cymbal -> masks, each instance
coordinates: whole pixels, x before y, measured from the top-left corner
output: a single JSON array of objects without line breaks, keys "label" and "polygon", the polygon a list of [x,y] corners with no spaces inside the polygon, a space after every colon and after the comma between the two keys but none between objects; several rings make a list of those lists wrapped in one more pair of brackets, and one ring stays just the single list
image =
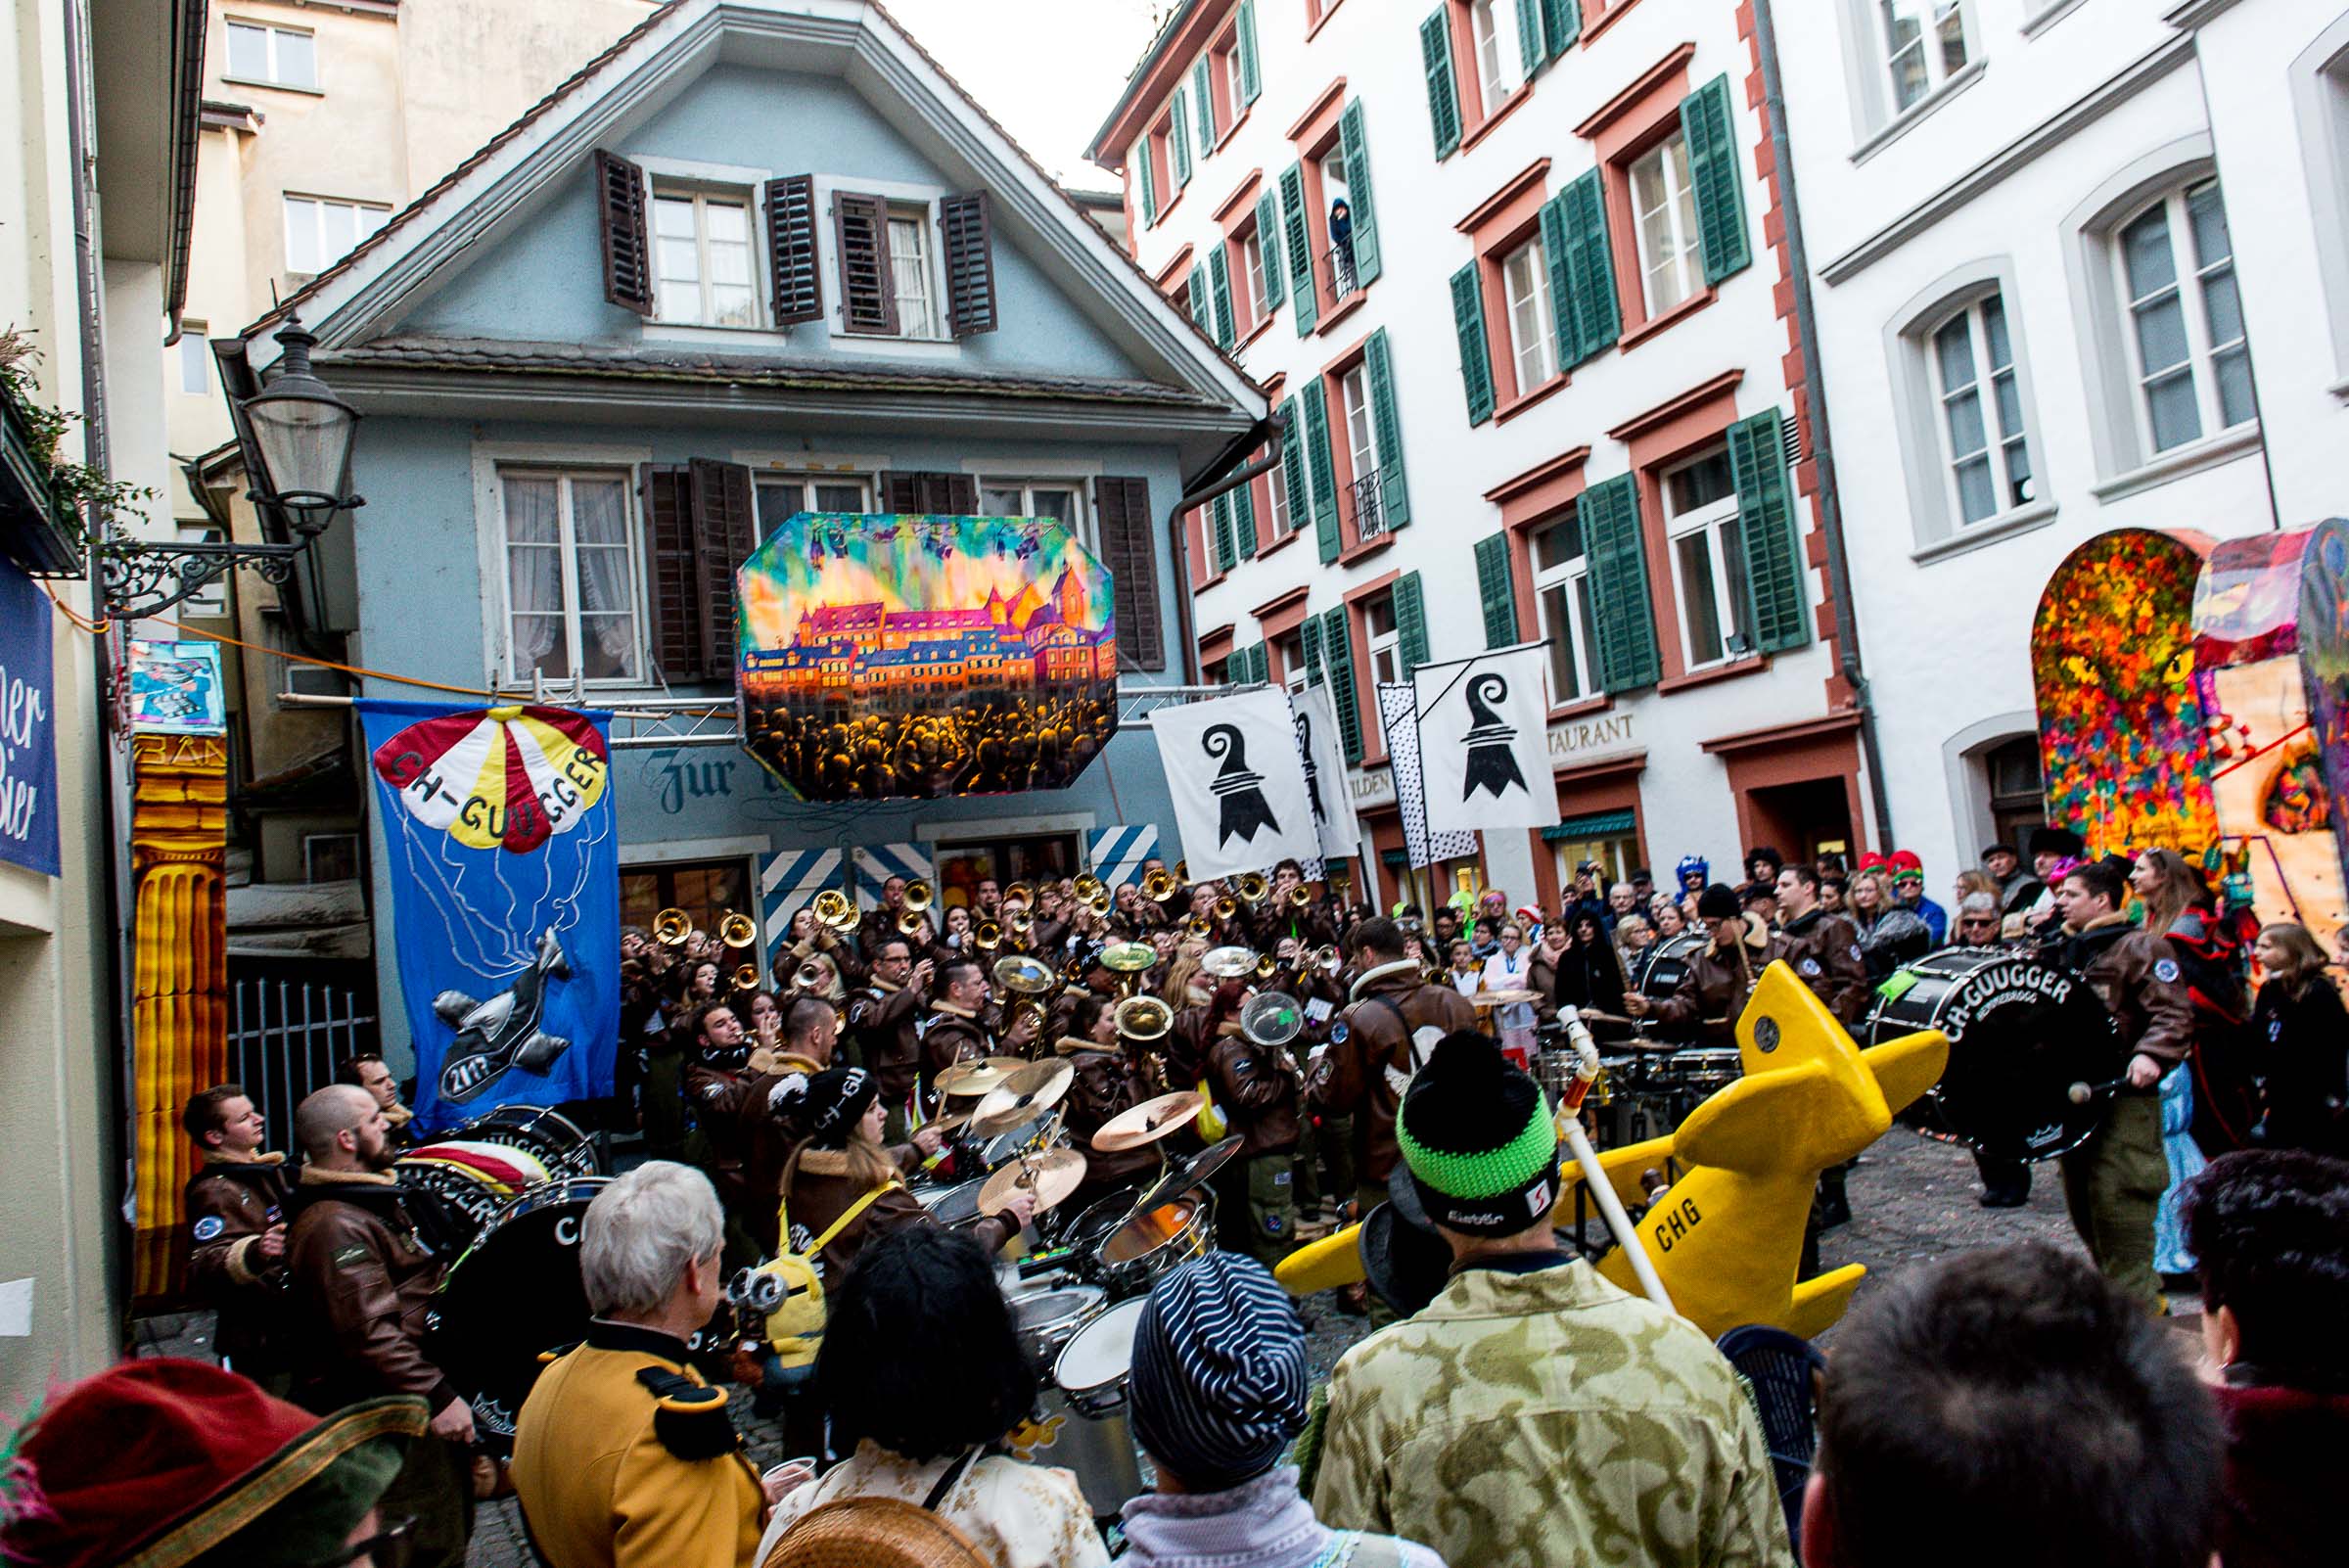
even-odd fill
[{"label": "cymbal", "polygon": [[1093,1135],[1089,1142],[1096,1151],[1107,1153],[1121,1152],[1154,1142],[1195,1120],[1205,1103],[1195,1090],[1179,1090],[1147,1100],[1109,1120]]},{"label": "cymbal", "polygon": [[1151,1185],[1134,1209],[1134,1213],[1147,1213],[1176,1196],[1205,1184],[1242,1146],[1244,1139],[1240,1134],[1232,1134],[1173,1164],[1162,1178]]},{"label": "cymbal", "polygon": [[943,1096],[978,1096],[990,1092],[1029,1064],[1022,1057],[992,1056],[956,1063],[937,1075],[936,1085]]},{"label": "cymbal", "polygon": [[1059,1101],[1066,1093],[1075,1077],[1073,1064],[1063,1057],[1025,1064],[985,1096],[972,1111],[972,1130],[980,1136],[993,1136],[1025,1125]]},{"label": "cymbal", "polygon": [[978,1206],[982,1216],[1001,1213],[1015,1192],[1025,1188],[1035,1191],[1036,1213],[1043,1213],[1066,1201],[1082,1185],[1088,1163],[1083,1155],[1073,1149],[1055,1148],[1012,1162],[988,1178],[980,1190]]}]

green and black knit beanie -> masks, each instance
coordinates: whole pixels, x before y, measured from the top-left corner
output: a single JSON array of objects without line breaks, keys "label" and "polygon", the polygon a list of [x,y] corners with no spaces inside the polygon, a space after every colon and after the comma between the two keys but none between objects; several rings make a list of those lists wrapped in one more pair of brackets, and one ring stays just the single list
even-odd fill
[{"label": "green and black knit beanie", "polygon": [[1536,1082],[1502,1056],[1495,1040],[1465,1030],[1443,1038],[1411,1082],[1399,1110],[1397,1139],[1428,1217],[1439,1225],[1462,1232],[1496,1236],[1515,1234],[1544,1221],[1557,1196],[1557,1140],[1549,1110]]}]

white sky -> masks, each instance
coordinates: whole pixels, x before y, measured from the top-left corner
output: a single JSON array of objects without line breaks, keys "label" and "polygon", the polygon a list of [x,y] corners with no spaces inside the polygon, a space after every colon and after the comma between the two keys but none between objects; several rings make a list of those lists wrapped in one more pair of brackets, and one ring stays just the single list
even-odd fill
[{"label": "white sky", "polygon": [[1049,171],[1071,188],[1115,190],[1115,177],[1085,160],[1085,148],[1155,31],[1153,14],[1171,12],[1174,0],[882,0],[891,14]]}]

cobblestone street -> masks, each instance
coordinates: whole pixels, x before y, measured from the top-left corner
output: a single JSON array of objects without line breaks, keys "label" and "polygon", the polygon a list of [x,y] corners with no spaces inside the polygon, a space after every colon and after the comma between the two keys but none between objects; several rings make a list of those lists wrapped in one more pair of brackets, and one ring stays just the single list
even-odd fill
[{"label": "cobblestone street", "polygon": [[[1905,1270],[1954,1252],[2036,1238],[2068,1247],[2077,1246],[2064,1216],[2059,1182],[2052,1167],[2036,1169],[2031,1203],[2021,1210],[1989,1211],[1976,1205],[1977,1180],[1966,1151],[1926,1139],[1898,1127],[1875,1146],[1849,1178],[1854,1221],[1822,1238],[1822,1266],[1828,1268],[1859,1261],[1870,1269],[1858,1294],[1861,1301]],[[531,1563],[515,1505],[509,1499],[482,1508],[468,1563],[474,1568],[515,1568]],[[1342,1314],[1328,1296],[1308,1302],[1313,1321],[1311,1338],[1315,1375],[1320,1378],[1367,1329],[1363,1319]],[[779,1424],[752,1419],[747,1393],[736,1393],[736,1425],[747,1434],[753,1458],[762,1468],[785,1457]],[[1831,1346],[1832,1329],[1821,1340]]]}]

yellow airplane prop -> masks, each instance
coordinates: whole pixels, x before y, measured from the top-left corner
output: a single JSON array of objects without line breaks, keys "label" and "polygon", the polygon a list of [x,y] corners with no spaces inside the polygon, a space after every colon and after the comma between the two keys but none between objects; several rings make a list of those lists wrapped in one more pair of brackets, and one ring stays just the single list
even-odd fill
[{"label": "yellow airplane prop", "polygon": [[[1839,1318],[1865,1269],[1856,1264],[1797,1282],[1806,1221],[1819,1173],[1861,1154],[1890,1128],[1893,1114],[1934,1085],[1948,1063],[1949,1042],[1941,1032],[1925,1030],[1863,1050],[1787,964],[1770,964],[1735,1028],[1744,1075],[1698,1106],[1672,1135],[1606,1151],[1597,1158],[1603,1174],[1627,1206],[1644,1201],[1639,1176],[1674,1159],[1684,1173],[1653,1200],[1637,1225],[1641,1242],[1675,1308],[1712,1338],[1743,1324],[1772,1324],[1810,1339]],[[1294,1252],[1274,1270],[1282,1285],[1300,1296],[1362,1279],[1358,1224]],[[1639,1288],[1623,1247],[1600,1259],[1598,1271],[1628,1291]],[[1553,1219],[1570,1222],[1583,1169],[1570,1159],[1561,1169],[1562,1191]]]}]

